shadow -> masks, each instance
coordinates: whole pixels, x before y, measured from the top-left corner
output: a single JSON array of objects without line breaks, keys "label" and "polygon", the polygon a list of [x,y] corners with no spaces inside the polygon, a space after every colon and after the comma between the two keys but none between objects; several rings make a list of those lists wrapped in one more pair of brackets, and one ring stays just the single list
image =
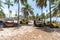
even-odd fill
[{"label": "shadow", "polygon": [[19,24],[14,26],[8,26],[10,27],[5,26],[2,28],[17,28],[22,26],[23,25]]},{"label": "shadow", "polygon": [[0,31],[3,31],[3,28],[0,28]]},{"label": "shadow", "polygon": [[52,29],[56,32],[60,32],[60,27],[58,28],[54,28]]},{"label": "shadow", "polygon": [[30,24],[21,24],[21,26],[33,26]]},{"label": "shadow", "polygon": [[37,27],[35,28],[46,32],[60,32],[60,28],[56,28],[44,27]]}]

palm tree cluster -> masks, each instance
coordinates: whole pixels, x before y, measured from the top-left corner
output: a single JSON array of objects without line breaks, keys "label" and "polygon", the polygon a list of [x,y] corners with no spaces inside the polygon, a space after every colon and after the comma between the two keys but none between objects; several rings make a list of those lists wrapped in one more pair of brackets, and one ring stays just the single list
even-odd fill
[{"label": "palm tree cluster", "polygon": [[[44,18],[49,18],[50,16],[50,24],[51,22],[51,17],[55,16],[57,16],[60,12],[60,0],[33,0],[33,3],[35,1],[36,2],[36,6],[40,8],[41,8],[41,13],[43,14],[39,15],[37,13],[36,18],[46,19]],[[34,10],[31,6],[33,5],[29,5],[28,0],[14,0],[14,3],[18,4],[18,22],[19,20],[20,7],[20,2],[23,6],[21,9],[22,14],[23,12],[24,18],[28,19],[29,16],[27,15],[33,15],[31,16],[35,18],[33,10]],[[2,6],[3,8],[2,3],[3,3],[7,5],[8,5],[8,8],[11,15],[12,11],[9,9],[11,5],[12,7],[14,4],[9,0],[5,0],[5,2],[3,2],[0,0],[0,8],[2,11]],[[46,9],[47,5],[47,1],[49,1],[49,13],[45,15],[45,13],[43,13],[43,7],[45,7]],[[54,10],[51,10],[52,9]],[[52,14],[52,12],[53,12],[53,13]],[[52,16],[52,15],[53,15],[54,16]]]},{"label": "palm tree cluster", "polygon": [[3,8],[4,8],[2,4],[3,3],[2,0],[0,0],[0,19],[5,18],[5,13],[4,15]]},{"label": "palm tree cluster", "polygon": [[22,11],[24,15],[24,18],[27,18],[29,14],[33,15],[33,9],[29,4],[25,4],[23,8],[22,6],[21,12]]}]

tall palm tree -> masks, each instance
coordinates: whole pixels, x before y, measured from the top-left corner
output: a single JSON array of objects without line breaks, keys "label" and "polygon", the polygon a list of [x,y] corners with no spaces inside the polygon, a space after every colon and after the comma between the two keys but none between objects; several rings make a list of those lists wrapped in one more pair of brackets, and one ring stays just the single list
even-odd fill
[{"label": "tall palm tree", "polygon": [[[46,8],[46,4],[47,0],[39,0],[35,0],[37,5],[38,6],[42,8],[43,8],[43,4]],[[56,0],[48,0],[49,1],[49,5],[50,15],[50,25],[51,23],[51,16],[52,18],[51,13],[51,4],[54,4],[54,1],[58,1]]]},{"label": "tall palm tree", "polygon": [[49,4],[50,16],[50,27],[51,25],[51,21],[52,23],[51,18],[52,18],[51,11],[52,8],[55,8],[53,9],[54,13],[53,15],[56,16],[57,12],[57,10],[58,6],[56,5],[52,7],[50,6],[53,4],[57,4],[55,2],[59,3],[57,2],[60,0],[49,0]]},{"label": "tall palm tree", "polygon": [[[36,2],[37,7],[41,8],[41,14],[42,12],[44,16],[43,10],[43,7],[46,7],[47,6],[47,2],[46,4],[47,0],[35,0]],[[45,22],[45,21],[44,20],[44,22]]]},{"label": "tall palm tree", "polygon": [[13,2],[18,4],[18,21],[19,23],[19,18],[20,6],[20,1],[22,5],[26,5],[24,4],[27,3],[27,0],[13,0],[15,1]]},{"label": "tall palm tree", "polygon": [[22,5],[26,5],[24,4],[27,3],[27,0],[14,0],[14,3],[18,3],[18,1],[20,1]]},{"label": "tall palm tree", "polygon": [[[5,3],[4,4],[8,5],[8,9],[10,13],[9,7],[10,9],[10,6],[13,6],[13,4],[14,3],[10,2],[10,0],[5,0]],[[10,18],[10,15],[9,16]]]},{"label": "tall palm tree", "polygon": [[54,8],[53,11],[53,15],[52,13],[53,17],[56,17],[56,21],[60,13],[60,7],[59,9],[60,1],[60,0],[57,1],[56,0],[54,4],[56,4],[52,7]]},{"label": "tall palm tree", "polygon": [[46,8],[47,4],[47,2],[46,4],[47,0],[35,0],[36,2],[37,7],[41,8],[41,12],[42,14],[43,10],[44,5]]},{"label": "tall palm tree", "polygon": [[21,9],[24,15],[24,18],[25,16],[27,19],[29,14],[34,15],[33,13],[33,9],[27,2],[24,7],[21,8],[23,9]]},{"label": "tall palm tree", "polygon": [[52,0],[54,1],[51,0],[54,5],[54,6],[51,7],[55,9],[53,9],[53,12],[54,10],[53,15],[55,14],[55,16],[56,16],[59,10],[59,8],[60,0]]}]

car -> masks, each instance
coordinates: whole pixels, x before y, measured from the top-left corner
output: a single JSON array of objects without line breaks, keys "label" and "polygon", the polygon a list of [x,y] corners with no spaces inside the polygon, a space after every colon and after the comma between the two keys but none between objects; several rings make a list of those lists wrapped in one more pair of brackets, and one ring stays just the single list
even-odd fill
[{"label": "car", "polygon": [[43,24],[46,26],[50,26],[50,22],[48,21],[47,21]]},{"label": "car", "polygon": [[42,21],[40,20],[34,20],[34,26],[38,27],[42,27],[43,25],[42,26]]},{"label": "car", "polygon": [[14,20],[14,26],[18,26],[18,21],[16,20]]},{"label": "car", "polygon": [[5,21],[4,26],[7,27],[13,27],[14,26],[14,22],[12,21]]},{"label": "car", "polygon": [[57,23],[58,22],[53,21],[51,24],[51,26],[50,26],[50,22],[48,21],[46,21],[45,24],[45,26],[49,26],[49,27],[54,28],[58,28],[59,27]]},{"label": "car", "polygon": [[53,22],[52,25],[53,28],[58,28],[59,27],[57,23],[58,22]]},{"label": "car", "polygon": [[28,20],[24,19],[23,18],[20,22],[20,24],[28,24]]}]

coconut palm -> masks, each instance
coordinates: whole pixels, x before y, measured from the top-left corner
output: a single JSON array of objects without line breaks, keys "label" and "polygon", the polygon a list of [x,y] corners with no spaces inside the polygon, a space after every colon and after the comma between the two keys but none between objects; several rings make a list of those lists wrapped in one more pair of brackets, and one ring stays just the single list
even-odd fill
[{"label": "coconut palm", "polygon": [[43,10],[44,5],[46,8],[47,4],[46,1],[48,0],[35,0],[36,2],[37,7],[41,8],[41,12],[42,14]]},{"label": "coconut palm", "polygon": [[21,8],[23,9],[21,9],[24,15],[24,18],[28,18],[28,16],[29,14],[34,15],[33,13],[33,9],[27,2],[24,7]]},{"label": "coconut palm", "polygon": [[[38,7],[42,7],[40,8],[42,9],[44,5],[46,8],[46,4],[47,0],[39,0],[35,0]],[[51,4],[54,4],[54,1],[58,1],[56,0],[48,0],[49,1],[49,5],[50,15],[50,25],[51,23]]]},{"label": "coconut palm", "polygon": [[54,3],[54,6],[52,7],[53,9],[53,15],[52,13],[53,17],[56,17],[56,20],[58,16],[60,12],[59,13],[60,9],[59,11],[60,7],[59,9],[60,0],[56,0]]},{"label": "coconut palm", "polygon": [[27,4],[27,0],[19,0],[14,0],[15,3],[18,3],[18,1],[22,2],[20,3],[24,5],[25,5],[26,2]]},{"label": "coconut palm", "polygon": [[0,18],[5,18],[6,17],[2,9],[0,12]]},{"label": "coconut palm", "polygon": [[27,4],[27,0],[13,0],[15,1],[13,2],[18,4],[18,21],[19,23],[19,18],[20,6],[20,1],[21,3],[21,4],[25,5],[26,2]]},{"label": "coconut palm", "polygon": [[53,12],[54,10],[53,14],[57,14],[60,10],[60,0],[58,1],[56,1],[54,6],[52,7],[54,7]]},{"label": "coconut palm", "polygon": [[9,6],[13,6],[12,2],[9,1],[11,0],[5,0],[5,4],[8,5],[8,9],[11,7]]},{"label": "coconut palm", "polygon": [[[5,3],[4,4],[8,5],[8,9],[10,13],[9,7],[10,9],[10,6],[13,6],[12,2],[9,1],[11,0],[5,0]],[[10,15],[9,16],[10,18]]]},{"label": "coconut palm", "polygon": [[[57,4],[59,4],[60,0],[49,0],[49,4],[50,12],[50,27],[51,25],[51,17],[52,19],[51,10],[51,4],[55,4],[55,6],[53,6],[54,10],[55,11],[56,11],[58,7]],[[56,14],[57,14],[57,13],[56,12]]]},{"label": "coconut palm", "polygon": [[[37,7],[41,8],[41,13],[42,13],[44,14],[41,14],[40,18],[41,16],[42,20],[44,18],[45,19],[44,15],[45,17],[44,13],[43,12],[43,7],[46,7],[47,6],[47,2],[46,4],[47,0],[35,0],[36,2]],[[44,20],[44,22],[45,22],[45,21]]]},{"label": "coconut palm", "polygon": [[60,13],[60,0],[58,0],[57,2],[56,0],[54,7],[53,12],[54,10],[53,15],[54,16],[58,16]]}]

